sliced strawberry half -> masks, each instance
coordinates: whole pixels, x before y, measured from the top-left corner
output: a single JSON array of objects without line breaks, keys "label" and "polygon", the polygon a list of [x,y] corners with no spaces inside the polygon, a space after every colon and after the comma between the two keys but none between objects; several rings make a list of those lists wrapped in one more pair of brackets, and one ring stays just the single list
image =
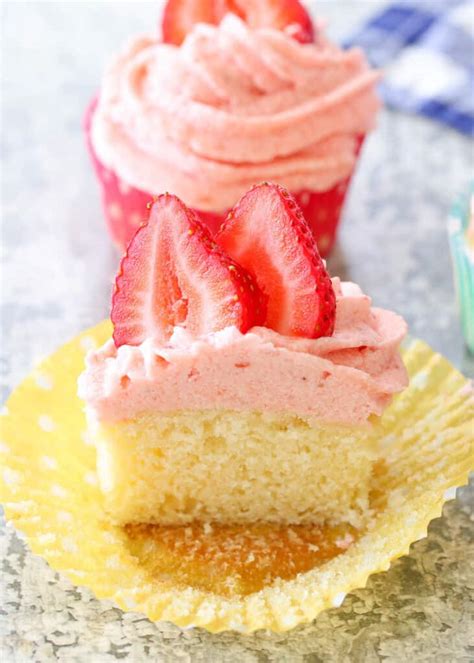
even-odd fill
[{"label": "sliced strawberry half", "polygon": [[313,236],[295,200],[285,189],[275,184],[263,183],[255,187],[245,194],[229,214],[216,237],[216,241],[225,251],[251,274],[260,289],[268,298],[265,325],[285,335],[312,338],[331,335],[334,329],[335,315],[335,296],[331,280],[320,256]]},{"label": "sliced strawberry half", "polygon": [[124,344],[137,345],[149,338],[163,342],[169,339],[175,326],[183,326],[195,337],[233,325],[244,332],[254,325],[262,324],[265,316],[265,300],[249,274],[225,254],[211,238],[210,233],[193,212],[186,207],[176,196],[165,194],[158,197],[151,207],[148,221],[139,228],[129,245],[116,279],[111,316],[114,327],[114,340],[117,347]]},{"label": "sliced strawberry half", "polygon": [[218,24],[222,19],[221,12],[225,12],[226,0],[219,1],[217,0],[168,0],[163,11],[162,20],[162,34],[164,42],[172,44],[179,45],[183,42],[188,33],[196,23]]},{"label": "sliced strawberry half", "polygon": [[251,28],[259,28],[268,27],[287,32],[294,38],[303,43],[308,43],[314,41],[314,29],[310,16],[299,0],[228,0],[229,10],[242,17]]},{"label": "sliced strawberry half", "polygon": [[299,0],[168,0],[164,9],[162,21],[162,33],[164,42],[180,45],[195,24],[201,22],[218,25],[228,11],[238,15],[252,28],[270,27],[275,29],[288,31],[291,36],[303,43],[312,42],[314,38],[314,30],[310,16]]}]

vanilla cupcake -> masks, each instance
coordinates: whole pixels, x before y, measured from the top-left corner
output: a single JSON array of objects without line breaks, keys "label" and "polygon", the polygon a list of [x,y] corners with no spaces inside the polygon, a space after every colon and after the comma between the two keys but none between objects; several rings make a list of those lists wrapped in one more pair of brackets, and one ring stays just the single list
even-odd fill
[{"label": "vanilla cupcake", "polygon": [[263,184],[247,193],[229,216],[214,243],[200,221],[176,196],[161,195],[151,207],[149,220],[135,235],[121,264],[112,307],[113,339],[89,355],[78,393],[86,402],[90,431],[98,450],[98,472],[110,517],[117,523],[154,523],[172,525],[195,522],[307,524],[346,523],[359,528],[368,522],[371,478],[378,451],[377,421],[395,394],[407,385],[407,376],[398,348],[406,332],[406,323],[394,313],[372,307],[370,299],[356,285],[329,278],[301,212],[287,192],[276,185]]},{"label": "vanilla cupcake", "polygon": [[272,180],[290,189],[301,208],[324,256],[333,244],[342,207],[364,137],[374,126],[380,103],[374,88],[380,74],[370,69],[362,52],[356,48],[344,51],[326,39],[322,25],[313,29],[307,13],[295,1],[283,3],[286,13],[294,5],[301,8],[276,25],[271,17],[256,20],[227,13],[218,25],[194,22],[176,2],[170,1],[165,12],[165,43],[152,36],[135,36],[111,62],[102,80],[100,95],[87,112],[86,127],[89,149],[101,184],[106,218],[114,241],[124,248],[146,215],[146,205],[153,195],[166,190],[179,196],[215,233],[236,201],[256,182]]}]

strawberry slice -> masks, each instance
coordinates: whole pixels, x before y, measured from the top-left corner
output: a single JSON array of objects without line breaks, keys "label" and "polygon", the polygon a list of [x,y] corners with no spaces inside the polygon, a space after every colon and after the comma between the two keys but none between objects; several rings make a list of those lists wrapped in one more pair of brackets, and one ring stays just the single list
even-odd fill
[{"label": "strawberry slice", "polygon": [[163,11],[162,20],[162,28],[163,42],[173,44],[180,45],[196,23],[218,24],[222,19],[226,9],[226,0],[218,1],[220,0],[168,0]]},{"label": "strawberry slice", "polygon": [[285,30],[294,38],[303,43],[313,42],[314,38],[314,31],[311,18],[299,0],[168,0],[163,12],[162,25],[163,41],[179,46],[195,24],[201,22],[218,25],[227,12],[234,12],[252,28],[270,27],[279,30]]},{"label": "strawberry slice", "polygon": [[265,300],[248,273],[227,256],[212,239],[210,233],[194,213],[185,206],[175,195],[163,194],[156,199],[151,207],[148,221],[138,229],[128,247],[115,282],[111,316],[114,327],[114,340],[117,347],[124,344],[137,345],[149,338],[166,343],[176,326],[185,327],[194,337],[234,325],[243,332],[255,325],[262,324],[265,314]]},{"label": "strawberry slice", "polygon": [[216,237],[216,241],[226,252],[249,272],[264,295],[268,296],[266,317],[264,325],[285,335],[312,338],[331,335],[334,329],[335,315],[335,296],[331,280],[326,270],[309,227],[293,197],[282,187],[276,184],[262,183],[245,194],[229,214]]},{"label": "strawberry slice", "polygon": [[285,30],[295,39],[303,43],[309,43],[314,41],[314,29],[310,16],[299,0],[228,0],[229,7],[228,11],[232,11],[243,18],[251,28],[257,28],[270,27],[281,31]]}]

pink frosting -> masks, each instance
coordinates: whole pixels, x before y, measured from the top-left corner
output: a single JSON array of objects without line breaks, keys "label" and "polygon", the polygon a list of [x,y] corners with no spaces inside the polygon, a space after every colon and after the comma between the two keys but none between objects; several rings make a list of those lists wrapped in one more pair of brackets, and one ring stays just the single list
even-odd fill
[{"label": "pink frosting", "polygon": [[190,206],[207,211],[220,211],[232,206],[251,185],[263,180],[277,181],[296,193],[301,190],[325,191],[349,175],[354,167],[356,138],[373,128],[379,104],[374,88],[379,74],[370,70],[362,52],[357,49],[343,51],[327,41],[319,28],[317,44],[301,44],[286,34],[272,29],[252,30],[230,13],[219,26],[197,24],[180,47],[159,43],[154,38],[143,36],[134,39],[111,63],[104,78],[99,102],[92,125],[92,138],[94,149],[100,160],[123,180],[136,188],[153,193],[169,190],[179,196]]},{"label": "pink frosting", "polygon": [[101,349],[89,353],[86,360],[86,369],[79,379],[79,394],[85,401],[91,414],[104,421],[128,419],[143,412],[223,408],[234,410],[254,410],[274,412],[289,412],[341,424],[365,424],[371,414],[380,415],[389,403],[393,394],[402,390],[407,384],[407,373],[397,349],[407,330],[404,319],[389,311],[371,307],[371,300],[353,283],[340,283],[339,279],[332,279],[338,301],[334,336],[311,339],[285,337],[271,330],[257,327],[244,335],[232,327],[192,340],[185,331],[177,328],[168,345],[159,348],[148,341],[139,346],[122,346],[117,349],[111,339]]}]

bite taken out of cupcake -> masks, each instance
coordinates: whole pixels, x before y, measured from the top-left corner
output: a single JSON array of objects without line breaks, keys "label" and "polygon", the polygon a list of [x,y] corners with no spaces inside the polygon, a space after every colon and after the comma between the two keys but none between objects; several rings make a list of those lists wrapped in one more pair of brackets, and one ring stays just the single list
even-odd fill
[{"label": "bite taken out of cupcake", "polygon": [[162,39],[155,33],[133,37],[111,61],[103,77],[100,92],[86,114],[87,141],[102,191],[104,211],[113,240],[123,249],[146,216],[146,205],[152,196],[169,189],[195,210],[214,235],[237,200],[257,181],[272,180],[292,191],[317,241],[321,255],[327,254],[334,242],[344,200],[364,137],[373,129],[380,103],[374,88],[380,75],[370,68],[360,49],[342,50],[326,38],[322,24],[314,23],[298,0],[224,0],[217,2],[168,0],[162,17]]},{"label": "bite taken out of cupcake", "polygon": [[147,222],[135,234],[121,263],[112,303],[113,338],[87,356],[86,369],[79,379],[79,394],[85,402],[91,435],[97,447],[98,473],[108,514],[115,523],[183,524],[193,522],[239,523],[266,522],[286,524],[343,523],[362,529],[370,519],[369,495],[373,470],[379,456],[377,422],[394,395],[407,385],[407,374],[398,350],[407,329],[404,320],[391,311],[375,308],[357,285],[330,278],[305,219],[293,197],[279,185],[264,183],[246,193],[228,216],[215,240],[197,216],[174,195],[164,194],[153,201]]}]

